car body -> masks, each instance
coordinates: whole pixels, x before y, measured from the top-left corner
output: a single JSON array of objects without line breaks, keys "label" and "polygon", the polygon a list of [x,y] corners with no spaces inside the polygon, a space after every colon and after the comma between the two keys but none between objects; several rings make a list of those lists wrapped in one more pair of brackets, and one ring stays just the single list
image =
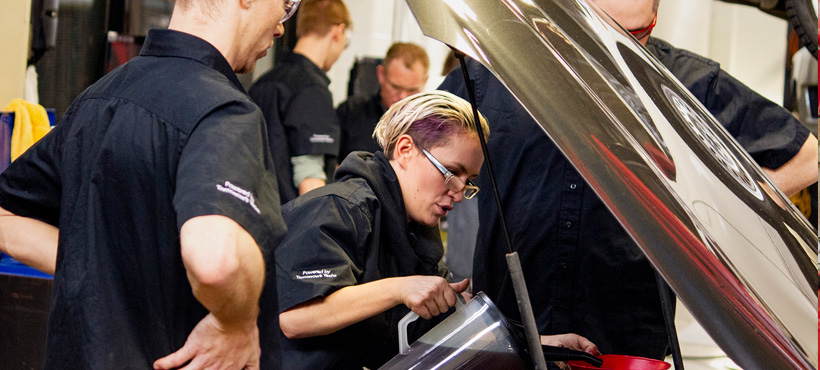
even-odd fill
[{"label": "car body", "polygon": [[488,67],[518,99],[545,132],[544,140],[553,140],[615,216],[698,321],[729,356],[744,369],[817,369],[818,350],[816,330],[817,304],[817,233],[720,124],[657,60],[600,9],[581,0],[407,0],[424,33],[470,56]]}]

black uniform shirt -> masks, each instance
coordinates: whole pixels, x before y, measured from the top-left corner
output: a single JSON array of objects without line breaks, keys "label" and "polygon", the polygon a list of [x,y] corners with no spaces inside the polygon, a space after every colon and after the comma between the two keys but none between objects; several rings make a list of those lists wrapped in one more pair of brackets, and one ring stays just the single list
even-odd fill
[{"label": "black uniform shirt", "polygon": [[[395,172],[382,153],[355,152],[346,158],[337,171],[335,183],[314,190],[283,206],[283,216],[290,230],[276,252],[277,277],[280,311],[284,311],[316,297],[327,296],[344,287],[372,282],[384,278],[417,275],[447,275],[440,263],[443,253],[438,227],[427,227],[407,221],[401,190]],[[282,363],[284,369],[347,369],[378,368],[398,353],[397,323],[410,310],[402,304],[331,334],[303,339],[282,339]],[[411,326],[410,338],[416,337],[435,324],[435,320],[419,320]]]},{"label": "black uniform shirt", "polygon": [[354,151],[365,151],[373,153],[382,149],[376,140],[372,136],[376,125],[386,110],[382,103],[380,94],[378,91],[375,95],[367,96],[355,96],[344,102],[338,106],[336,111],[339,117],[341,132],[340,152],[338,158],[340,162],[349,154]]},{"label": "black uniform shirt", "polygon": [[[493,131],[488,143],[513,248],[519,253],[540,334],[578,333],[596,343],[602,352],[662,359],[667,352],[668,344],[654,271],[642,252],[570,163],[504,86],[485,68],[475,61],[468,60],[469,75],[475,81],[478,109],[487,117]],[[783,109],[764,99],[719,70],[716,63],[678,53],[668,66],[709,110],[718,117],[731,134],[742,133],[741,143],[759,163],[776,168],[797,153],[809,133]],[[498,211],[490,191],[478,195],[479,229],[474,259],[473,291],[484,291],[509,318],[521,321],[505,260],[506,243],[498,222]],[[440,89],[450,91],[466,99],[467,95],[460,67],[448,75]],[[492,186],[484,170],[476,185],[488,189]],[[752,109],[757,114],[732,114]],[[744,101],[753,101],[754,107],[743,107]],[[668,55],[658,55],[661,61],[669,62]],[[766,122],[756,121],[766,117],[778,117]]]},{"label": "black uniform shirt", "polygon": [[809,136],[810,131],[786,109],[760,95],[721,69],[719,63],[682,49],[678,49],[660,39],[649,37],[646,47],[705,106],[760,166],[777,169],[797,154]]},{"label": "black uniform shirt", "polygon": [[339,125],[328,86],[330,81],[326,74],[305,56],[291,52],[282,57],[272,70],[261,77],[249,90],[249,95],[260,107],[265,117],[278,180],[281,204],[285,203],[298,196],[298,190],[293,183],[293,170],[290,159],[297,156],[308,155],[324,155],[325,170],[328,183],[332,180],[339,148]]},{"label": "black uniform shirt", "polygon": [[[48,335],[46,369],[149,369],[154,361],[181,348],[195,326],[208,312],[194,297],[181,258],[179,229],[187,220],[200,215],[226,215],[246,229],[268,256],[285,232],[274,180],[269,169],[272,165],[261,112],[246,95],[227,61],[212,45],[194,36],[170,30],[151,30],[139,56],[109,74],[84,91],[69,108],[60,124],[5,170],[0,178],[0,206],[18,215],[35,218],[59,227],[59,242]],[[270,338],[275,349],[277,332],[261,331],[259,337]],[[279,364],[267,363],[265,368],[277,368]]]}]

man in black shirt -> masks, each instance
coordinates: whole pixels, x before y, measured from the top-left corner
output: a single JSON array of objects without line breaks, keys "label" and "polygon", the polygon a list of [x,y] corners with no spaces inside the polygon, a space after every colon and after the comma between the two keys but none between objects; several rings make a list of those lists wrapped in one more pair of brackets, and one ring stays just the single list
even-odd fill
[{"label": "man in black shirt", "polygon": [[[655,274],[651,265],[638,247],[570,163],[523,108],[492,73],[475,61],[469,60],[468,69],[476,87],[478,109],[486,115],[494,131],[488,143],[513,247],[520,255],[526,280],[530,289],[534,314],[540,333],[575,332],[595,342],[603,353],[633,355],[661,359],[669,350]],[[704,105],[753,157],[785,193],[791,194],[817,180],[817,140],[786,110],[760,96],[721,70],[717,63],[670,46],[647,35],[655,15],[651,0],[639,0],[640,6],[619,7],[633,11],[644,10],[642,19],[632,24],[610,12],[624,27],[634,27],[638,39],[648,43],[647,47]],[[514,291],[509,281],[504,257],[506,244],[498,223],[498,210],[490,193],[483,192],[478,195],[480,231],[476,245],[473,275],[473,291],[484,291],[506,315],[515,320],[519,318]],[[440,88],[467,97],[461,70],[457,69],[449,75]],[[606,12],[616,4],[635,5],[633,1],[597,0]],[[478,187],[491,187],[487,176],[478,176]]]},{"label": "man in black shirt", "polygon": [[[275,326],[257,327],[259,300],[265,276],[263,254],[270,258],[284,231],[262,114],[243,91],[234,71],[248,72],[283,29],[280,23],[295,7],[280,0],[221,2],[218,8],[203,0],[177,0],[168,30],[151,30],[139,56],[102,78],[78,96],[58,126],[8,167],[0,178],[0,249],[28,264],[55,275],[45,369],[141,369],[260,368],[260,336],[265,343],[262,368],[279,368],[275,358],[269,358],[268,351],[277,349]],[[268,299],[275,300],[275,287],[268,287]]]},{"label": "man in black shirt", "polygon": [[326,74],[346,47],[348,39],[346,31],[352,27],[350,16],[343,0],[303,0],[297,16],[296,33],[298,40],[293,52],[284,55],[271,71],[262,76],[249,90],[249,95],[261,108],[268,126],[268,132],[274,159],[280,194],[280,202],[284,204],[299,195],[323,185],[334,177],[339,140],[339,123],[333,107],[332,97],[328,87],[330,81]]},{"label": "man in black shirt", "polygon": [[721,69],[718,63],[683,49],[678,49],[665,41],[649,36],[657,20],[657,11],[660,0],[592,0],[597,5],[631,33],[640,42],[696,96],[763,169],[763,170],[787,196],[791,196],[817,181],[817,139],[794,118],[791,113],[753,91]]},{"label": "man in black shirt", "polygon": [[373,135],[373,131],[380,118],[390,106],[407,97],[422,91],[428,78],[429,59],[424,49],[415,44],[398,42],[391,45],[381,65],[377,67],[377,75],[380,86],[379,92],[369,96],[355,96],[340,104],[336,111],[340,119],[341,137],[339,155],[337,159],[340,164],[352,151],[365,151],[373,153],[381,149]]}]

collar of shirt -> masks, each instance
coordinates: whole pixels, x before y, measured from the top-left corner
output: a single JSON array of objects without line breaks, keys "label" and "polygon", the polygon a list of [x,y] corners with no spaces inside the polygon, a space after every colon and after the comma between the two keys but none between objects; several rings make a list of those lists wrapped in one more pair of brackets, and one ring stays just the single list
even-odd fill
[{"label": "collar of shirt", "polygon": [[327,75],[320,67],[313,63],[310,59],[303,55],[291,51],[285,54],[281,59],[280,63],[292,63],[297,65],[304,70],[312,74],[317,76],[321,76],[321,78],[328,86],[331,81]]},{"label": "collar of shirt", "polygon": [[185,33],[173,30],[169,30],[151,29],[139,54],[143,56],[172,57],[186,58],[197,61],[216,70],[227,77],[230,82],[239,90],[246,93],[231,66],[222,54],[212,45],[206,41],[198,37]]}]

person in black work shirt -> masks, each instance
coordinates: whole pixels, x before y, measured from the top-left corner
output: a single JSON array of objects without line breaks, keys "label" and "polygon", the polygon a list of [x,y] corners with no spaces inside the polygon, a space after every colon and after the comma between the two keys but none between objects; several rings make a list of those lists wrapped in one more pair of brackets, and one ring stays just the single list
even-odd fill
[{"label": "person in black work shirt", "polygon": [[375,152],[381,149],[373,135],[373,131],[378,121],[388,108],[397,102],[409,96],[422,91],[428,78],[429,64],[429,59],[424,49],[415,44],[398,42],[391,45],[381,65],[377,66],[377,75],[380,86],[380,90],[375,94],[368,96],[355,96],[340,104],[336,111],[339,117],[341,132],[340,150],[337,158],[340,163],[349,154],[354,151],[362,151]]},{"label": "person in black work shirt", "polygon": [[[456,303],[456,295],[467,288],[468,280],[447,284],[446,271],[440,263],[443,253],[438,226],[439,219],[458,202],[478,191],[469,180],[478,174],[483,158],[470,105],[445,91],[411,96],[391,107],[376,127],[376,136],[384,152],[355,152],[348,156],[336,172],[336,182],[301,196],[283,207],[283,215],[290,231],[276,252],[281,327],[285,337],[282,341],[282,365],[289,369],[376,369],[398,353],[397,323],[410,309],[426,319],[442,314]],[[598,353],[593,344],[577,335],[569,334],[544,338],[544,342]],[[422,333],[431,326],[431,322],[417,321],[411,331]],[[486,121],[481,118],[481,129],[489,135]]]},{"label": "person in black work shirt", "polygon": [[[478,107],[494,125],[494,135],[487,141],[513,246],[519,252],[526,281],[531,288],[532,306],[540,333],[576,332],[595,342],[603,353],[631,355],[661,359],[670,352],[654,270],[639,248],[570,163],[517,101],[491,72],[475,61],[468,60],[469,75],[475,82]],[[660,40],[649,38],[645,30],[653,21],[655,8],[650,0],[636,6],[630,1],[613,0],[609,5],[633,11],[650,9],[636,25],[615,17],[624,27],[633,27],[652,53],[688,88],[755,159],[786,194],[792,193],[817,180],[816,153],[817,141],[789,112],[760,96],[721,70],[718,64],[687,52],[674,49]],[[473,290],[485,292],[507,316],[520,321],[513,288],[506,276],[506,242],[498,221],[498,210],[490,193],[478,194],[480,228],[474,257]],[[460,68],[448,75],[440,88],[464,97],[467,93]],[[481,175],[476,182],[479,187],[490,187],[489,178]],[[778,173],[790,173],[791,178],[783,179]]]},{"label": "person in black work shirt", "polygon": [[[25,263],[54,274],[45,369],[170,369],[186,365],[186,369],[217,368],[260,368],[260,336],[265,343],[262,367],[271,370],[280,367],[271,354],[278,348],[275,321],[259,330],[256,322],[264,275],[263,253],[272,258],[273,249],[285,234],[261,110],[245,94],[234,72],[248,72],[283,29],[280,23],[293,7],[278,0],[251,2],[224,2],[216,9],[204,0],[178,0],[168,30],[151,30],[138,57],[109,73],[78,96],[58,125],[0,175],[0,249]],[[265,303],[275,306],[275,286]]]},{"label": "person in black work shirt", "polygon": [[333,107],[332,97],[328,88],[330,81],[326,74],[346,47],[348,40],[347,30],[353,25],[345,4],[340,0],[303,0],[297,15],[296,33],[298,40],[294,50],[284,55],[271,71],[262,76],[249,90],[250,96],[261,108],[267,122],[269,138],[273,153],[280,194],[280,200],[283,204],[301,194],[323,185],[333,177],[339,148],[339,123]]}]

